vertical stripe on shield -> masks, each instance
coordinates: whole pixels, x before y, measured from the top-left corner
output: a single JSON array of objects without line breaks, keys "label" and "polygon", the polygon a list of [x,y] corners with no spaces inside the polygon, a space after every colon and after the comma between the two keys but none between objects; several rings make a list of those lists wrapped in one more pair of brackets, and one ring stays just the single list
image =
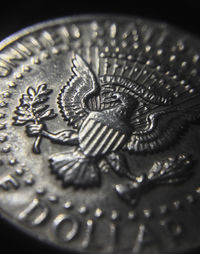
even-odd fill
[{"label": "vertical stripe on shield", "polygon": [[96,121],[93,119],[89,119],[85,125],[83,129],[81,129],[79,134],[80,140],[80,146],[84,153],[84,154],[92,156],[100,155],[105,153],[115,151],[122,144],[125,139],[125,134],[122,133],[101,123]]}]

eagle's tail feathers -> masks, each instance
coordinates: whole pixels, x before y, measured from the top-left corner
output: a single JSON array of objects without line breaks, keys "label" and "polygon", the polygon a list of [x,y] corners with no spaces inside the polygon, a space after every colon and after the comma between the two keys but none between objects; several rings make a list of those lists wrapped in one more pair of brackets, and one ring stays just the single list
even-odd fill
[{"label": "eagle's tail feathers", "polygon": [[97,165],[91,158],[89,159],[86,157],[80,152],[76,152],[72,154],[73,153],[63,152],[65,153],[60,153],[52,155],[49,159],[50,165],[51,168],[53,173],[57,175],[58,178],[62,179],[64,187],[65,186],[66,187],[71,185],[77,188],[85,188],[95,186],[100,184],[100,178],[99,169]]}]

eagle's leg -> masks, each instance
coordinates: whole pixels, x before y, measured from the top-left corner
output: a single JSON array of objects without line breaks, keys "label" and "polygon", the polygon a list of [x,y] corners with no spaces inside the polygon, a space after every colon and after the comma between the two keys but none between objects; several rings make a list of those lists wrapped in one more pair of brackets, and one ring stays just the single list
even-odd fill
[{"label": "eagle's leg", "polygon": [[30,124],[32,125],[28,125],[26,131],[29,136],[35,136],[40,135],[51,140],[52,142],[57,143],[69,145],[75,146],[73,145],[78,145],[78,133],[73,130],[64,130],[54,133],[50,132],[47,130],[45,125],[41,124]]},{"label": "eagle's leg", "polygon": [[78,145],[78,135],[75,131],[71,130],[65,130],[55,133],[51,133],[47,131],[44,130],[42,133],[43,136],[51,140],[52,142],[57,143],[69,145],[75,146],[73,145]]},{"label": "eagle's leg", "polygon": [[136,204],[140,198],[142,191],[143,193],[143,188],[146,187],[147,179],[147,178],[146,174],[136,175],[132,173],[129,169],[129,167],[128,163],[124,154],[120,152],[116,153],[112,153],[106,156],[106,160],[108,163],[111,169],[121,177],[125,177],[129,179],[129,181],[125,183],[116,184],[115,186],[115,190],[119,197],[132,206]]},{"label": "eagle's leg", "polygon": [[128,183],[118,184],[114,187],[118,195],[129,204],[134,205],[139,199],[142,193],[146,192],[158,185],[169,184],[178,184],[183,182],[187,180],[193,174],[192,165],[193,163],[189,155],[185,154],[181,154],[176,156],[165,159],[160,161],[156,161],[144,176],[136,177],[136,181],[129,181]]},{"label": "eagle's leg", "polygon": [[110,167],[114,172],[120,176],[125,177],[132,181],[140,183],[141,182],[145,180],[145,175],[139,175],[139,176],[134,174],[129,170],[129,166],[127,160],[126,161],[126,156],[121,152],[114,152],[116,153],[111,153],[106,156],[106,160]]}]

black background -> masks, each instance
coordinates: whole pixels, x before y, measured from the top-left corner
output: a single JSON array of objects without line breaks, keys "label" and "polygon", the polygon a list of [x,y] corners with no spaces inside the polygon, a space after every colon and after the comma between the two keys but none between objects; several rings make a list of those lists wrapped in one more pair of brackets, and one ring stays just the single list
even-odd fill
[{"label": "black background", "polygon": [[[187,1],[187,3],[180,1],[175,1],[171,2],[167,1],[161,1],[157,3],[151,1],[145,2],[145,0],[141,1],[126,1],[122,0],[110,1],[93,0],[92,2],[72,0],[70,1],[58,1],[51,0],[48,2],[41,0],[40,2],[31,0],[29,1],[17,1],[5,2],[1,1],[0,18],[0,40],[21,29],[36,23],[50,19],[60,17],[79,14],[103,13],[122,14],[135,15],[169,23],[199,36],[200,36],[200,7],[192,1]],[[14,229],[5,222],[1,220],[0,223],[0,253],[12,253],[16,252],[23,253],[57,253],[56,249],[38,243],[34,240],[29,238],[18,231]],[[190,254],[199,254],[200,250],[190,252]]]}]

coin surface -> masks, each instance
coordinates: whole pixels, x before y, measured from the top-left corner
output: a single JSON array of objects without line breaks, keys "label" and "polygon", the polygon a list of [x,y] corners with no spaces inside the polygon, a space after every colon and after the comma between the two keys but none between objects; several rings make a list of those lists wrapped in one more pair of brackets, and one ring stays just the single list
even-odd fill
[{"label": "coin surface", "polygon": [[107,16],[77,16],[45,22],[25,29],[4,40],[1,44],[0,54],[0,213],[5,219],[16,227],[34,238],[68,252],[99,254],[144,254],[181,253],[200,247],[200,221],[199,217],[200,203],[200,174],[199,170],[200,138],[199,124],[200,112],[200,46],[199,39],[165,24],[138,18]]}]

